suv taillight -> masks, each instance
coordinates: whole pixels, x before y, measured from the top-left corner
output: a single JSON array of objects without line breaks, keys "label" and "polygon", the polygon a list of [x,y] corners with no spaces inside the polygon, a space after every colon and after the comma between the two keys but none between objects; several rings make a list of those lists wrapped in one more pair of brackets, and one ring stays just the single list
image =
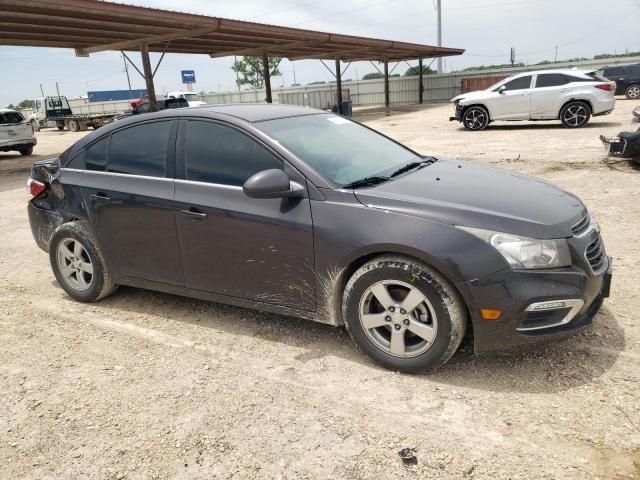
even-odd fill
[{"label": "suv taillight", "polygon": [[27,188],[34,199],[36,197],[46,190],[47,186],[47,185],[32,178],[29,178],[27,184]]},{"label": "suv taillight", "polygon": [[598,84],[600,85],[595,85],[595,89],[596,88],[606,91],[613,91],[614,89],[614,87],[610,84]]}]

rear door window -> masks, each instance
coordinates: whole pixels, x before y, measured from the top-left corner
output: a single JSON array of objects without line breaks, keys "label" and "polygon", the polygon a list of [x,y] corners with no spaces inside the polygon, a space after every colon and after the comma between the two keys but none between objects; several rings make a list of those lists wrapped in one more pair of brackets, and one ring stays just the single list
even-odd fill
[{"label": "rear door window", "polygon": [[162,121],[133,126],[112,134],[109,151],[108,172],[157,177],[165,177],[168,145],[171,121]]},{"label": "rear door window", "polygon": [[625,75],[625,71],[623,67],[610,67],[612,68],[608,68],[604,69],[604,76],[607,78]]},{"label": "rear door window", "polygon": [[105,137],[92,145],[86,149],[85,158],[85,166],[86,170],[99,171],[105,171],[106,167],[108,147],[109,143],[109,137]]},{"label": "rear door window", "polygon": [[520,77],[510,81],[504,84],[506,90],[514,90],[529,89],[531,86],[532,75],[528,75],[526,76]]},{"label": "rear door window", "polygon": [[218,184],[236,186],[242,186],[247,179],[256,173],[269,169],[283,169],[282,161],[251,137],[233,128],[211,122],[193,120],[188,122],[185,140],[186,179],[190,180]]},{"label": "rear door window", "polygon": [[559,86],[567,84],[569,81],[564,74],[559,74],[551,73],[549,74],[541,74],[537,75],[536,84],[536,88],[549,87]]}]

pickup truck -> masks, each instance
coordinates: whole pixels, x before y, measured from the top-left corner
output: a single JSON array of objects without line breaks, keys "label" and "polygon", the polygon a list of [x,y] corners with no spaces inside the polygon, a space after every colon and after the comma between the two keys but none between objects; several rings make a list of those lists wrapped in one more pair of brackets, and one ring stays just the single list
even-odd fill
[{"label": "pickup truck", "polygon": [[110,123],[115,119],[117,112],[110,113],[82,114],[74,114],[69,105],[67,98],[63,96],[49,96],[36,99],[35,104],[35,110],[30,117],[30,121],[34,131],[38,131],[42,128],[51,127],[56,127],[60,130],[68,129],[74,132],[81,131],[86,131],[90,127],[96,129],[105,124]]}]

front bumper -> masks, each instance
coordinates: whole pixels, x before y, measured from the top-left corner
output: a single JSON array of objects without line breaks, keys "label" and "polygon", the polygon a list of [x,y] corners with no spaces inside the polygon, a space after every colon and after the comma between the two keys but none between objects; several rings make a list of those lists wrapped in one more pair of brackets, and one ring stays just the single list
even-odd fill
[{"label": "front bumper", "polygon": [[[612,265],[611,258],[607,256],[607,265],[602,273],[597,274],[574,267],[545,270],[503,270],[458,286],[468,305],[473,325],[475,351],[479,353],[530,347],[571,336],[589,327],[604,301],[609,296],[612,274]],[[570,312],[568,308],[555,312],[548,310],[548,317],[544,318],[545,312],[537,312],[538,318],[532,317],[532,312],[526,310],[533,304],[561,300],[579,300],[583,302],[579,310],[572,312],[570,320],[565,322],[560,321]],[[503,312],[499,320],[484,320],[480,313],[480,309],[497,309]],[[529,328],[534,324],[538,328]]]}]

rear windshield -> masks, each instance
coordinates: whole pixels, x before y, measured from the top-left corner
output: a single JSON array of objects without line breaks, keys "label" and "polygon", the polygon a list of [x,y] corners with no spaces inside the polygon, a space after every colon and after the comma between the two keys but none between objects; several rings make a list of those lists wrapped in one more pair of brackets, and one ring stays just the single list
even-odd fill
[{"label": "rear windshield", "polygon": [[16,124],[21,123],[24,119],[23,115],[18,112],[0,112],[0,124]]}]

